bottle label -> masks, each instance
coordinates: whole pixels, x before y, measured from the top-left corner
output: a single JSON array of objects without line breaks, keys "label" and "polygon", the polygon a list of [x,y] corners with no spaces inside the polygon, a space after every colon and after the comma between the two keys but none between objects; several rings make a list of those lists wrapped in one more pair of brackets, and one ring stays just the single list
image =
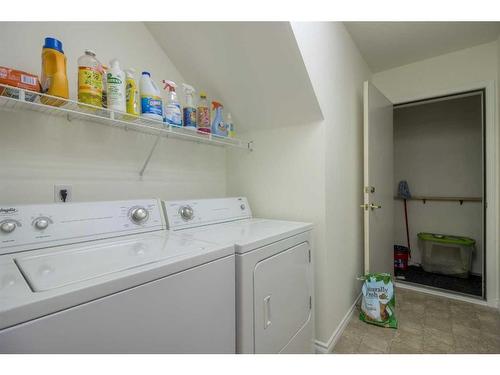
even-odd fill
[{"label": "bottle label", "polygon": [[208,107],[198,107],[197,112],[197,117],[198,115],[197,122],[198,128],[210,128],[210,112]]},{"label": "bottle label", "polygon": [[141,96],[141,112],[144,114],[151,114],[163,116],[162,104],[162,100],[160,97],[156,96]]},{"label": "bottle label", "polygon": [[88,94],[93,95],[102,96],[102,74],[99,70],[89,67],[79,67],[78,76],[78,94]]},{"label": "bottle label", "polygon": [[196,127],[196,109],[192,107],[185,107],[183,113],[183,118],[184,126],[187,127]]},{"label": "bottle label", "polygon": [[134,115],[138,115],[138,93],[136,84],[134,80],[132,79],[127,79],[126,84],[126,109],[127,113]]},{"label": "bottle label", "polygon": [[171,125],[178,126],[182,126],[182,120],[181,109],[179,104],[170,104],[166,106],[165,111],[165,122]]},{"label": "bottle label", "polygon": [[227,130],[226,123],[223,123],[225,122],[221,120],[213,124],[213,126],[212,133],[213,133],[220,136],[227,136]]},{"label": "bottle label", "polygon": [[115,104],[123,103],[123,96],[124,92],[123,90],[124,88],[122,79],[118,76],[111,73],[107,73],[107,103],[110,107]]}]

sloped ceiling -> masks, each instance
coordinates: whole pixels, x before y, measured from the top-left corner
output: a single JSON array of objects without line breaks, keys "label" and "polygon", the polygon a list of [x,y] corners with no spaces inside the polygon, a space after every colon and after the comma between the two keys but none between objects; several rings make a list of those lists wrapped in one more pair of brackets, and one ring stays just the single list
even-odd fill
[{"label": "sloped ceiling", "polygon": [[198,89],[206,90],[211,99],[219,99],[232,114],[236,125],[240,131],[268,127],[279,127],[313,122],[323,119],[322,114],[289,22],[147,22],[146,26],[186,80]]},{"label": "sloped ceiling", "polygon": [[500,33],[500,22],[345,22],[346,27],[373,73],[377,72],[444,54],[496,40]]}]

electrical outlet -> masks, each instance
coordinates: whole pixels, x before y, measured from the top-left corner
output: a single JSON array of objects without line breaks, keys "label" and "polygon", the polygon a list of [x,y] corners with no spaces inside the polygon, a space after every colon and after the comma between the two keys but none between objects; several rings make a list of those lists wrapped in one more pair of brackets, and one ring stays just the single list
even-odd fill
[{"label": "electrical outlet", "polygon": [[58,203],[62,203],[71,202],[72,200],[72,186],[70,185],[54,185],[54,202]]}]

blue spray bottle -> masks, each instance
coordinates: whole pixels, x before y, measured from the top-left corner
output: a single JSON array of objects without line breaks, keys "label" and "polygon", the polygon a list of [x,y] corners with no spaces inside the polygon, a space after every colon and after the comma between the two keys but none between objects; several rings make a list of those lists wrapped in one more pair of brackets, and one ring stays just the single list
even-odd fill
[{"label": "blue spray bottle", "polygon": [[223,107],[221,103],[214,101],[213,100],[212,105],[213,114],[212,116],[213,120],[211,130],[212,134],[214,135],[226,137],[228,136],[228,132],[223,117]]}]

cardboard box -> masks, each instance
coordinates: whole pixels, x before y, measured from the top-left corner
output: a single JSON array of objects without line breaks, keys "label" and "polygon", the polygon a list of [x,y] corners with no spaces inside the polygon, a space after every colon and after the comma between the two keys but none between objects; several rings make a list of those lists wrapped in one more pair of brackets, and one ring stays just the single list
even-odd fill
[{"label": "cardboard box", "polygon": [[[40,84],[39,80],[37,76],[26,72],[0,66],[0,84],[19,88],[35,92],[40,92]],[[0,87],[0,95],[12,97],[19,99],[19,92],[18,90],[2,87]],[[37,95],[33,93],[26,93],[25,99],[28,101],[33,101],[36,99]]]}]

